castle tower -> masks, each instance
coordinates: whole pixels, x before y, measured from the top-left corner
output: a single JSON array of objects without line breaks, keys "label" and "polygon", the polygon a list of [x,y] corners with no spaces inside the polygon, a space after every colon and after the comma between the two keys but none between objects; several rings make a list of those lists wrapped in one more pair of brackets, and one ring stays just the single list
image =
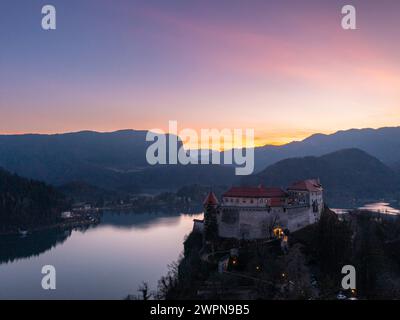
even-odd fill
[{"label": "castle tower", "polygon": [[203,203],[204,207],[211,206],[218,206],[218,200],[214,193],[213,192],[209,192],[206,198]]},{"label": "castle tower", "polygon": [[217,198],[213,192],[210,192],[207,196],[203,203],[204,207],[204,237],[205,243],[213,243],[218,237],[218,232],[217,215],[219,203]]}]

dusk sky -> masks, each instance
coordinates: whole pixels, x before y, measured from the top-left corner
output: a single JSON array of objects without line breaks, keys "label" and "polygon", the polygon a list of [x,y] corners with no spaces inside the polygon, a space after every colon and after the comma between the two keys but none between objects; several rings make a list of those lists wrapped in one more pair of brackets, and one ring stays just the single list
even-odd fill
[{"label": "dusk sky", "polygon": [[[263,0],[64,0],[0,0],[0,133],[56,133],[85,130],[108,131],[123,129],[167,129],[169,120],[177,120],[180,128],[255,128],[258,145],[269,143],[278,144],[301,139],[318,132],[331,133],[343,129],[400,125],[400,1],[396,0],[312,0],[271,1]],[[57,31],[41,30],[41,7],[50,3],[57,8]],[[357,8],[357,30],[342,30],[341,25],[341,7],[350,3]]]}]

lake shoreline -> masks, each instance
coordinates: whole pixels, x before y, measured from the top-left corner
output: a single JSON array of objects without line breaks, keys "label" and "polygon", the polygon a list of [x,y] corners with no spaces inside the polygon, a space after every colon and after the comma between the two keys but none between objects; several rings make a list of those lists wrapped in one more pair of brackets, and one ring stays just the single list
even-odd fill
[{"label": "lake shoreline", "polygon": [[[193,230],[193,219],[202,219],[202,214],[189,215],[153,214],[116,214],[106,210],[101,215],[99,224],[90,228],[60,229],[54,228],[40,232],[32,233],[26,237],[18,236],[5,236],[0,239],[0,281],[1,285],[0,299],[68,300],[73,299],[83,300],[92,299],[99,300],[108,299],[122,300],[129,294],[136,294],[143,281],[147,282],[152,291],[157,290],[158,280],[168,272],[168,265],[177,260],[182,252],[184,239]],[[46,265],[53,265],[57,270],[57,290],[47,291],[41,288],[41,268]]]},{"label": "lake shoreline", "polygon": [[[93,222],[93,219],[84,217],[79,217],[79,219],[74,219],[70,221],[64,221],[53,224],[34,227],[25,230],[29,233],[27,234],[38,232],[59,228],[60,229],[66,229],[93,226],[98,224],[100,220],[97,217]],[[12,230],[4,231],[0,231],[0,236],[6,236],[21,235],[21,231],[13,229]]]}]

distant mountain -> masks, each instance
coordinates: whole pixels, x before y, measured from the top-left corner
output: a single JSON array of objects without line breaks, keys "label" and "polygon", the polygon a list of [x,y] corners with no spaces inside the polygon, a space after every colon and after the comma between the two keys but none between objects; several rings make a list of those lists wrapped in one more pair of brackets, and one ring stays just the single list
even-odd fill
[{"label": "distant mountain", "polygon": [[[221,166],[171,165],[150,166],[146,160],[146,149],[154,142],[146,142],[147,131],[124,130],[108,133],[102,133],[87,131],[73,133],[50,135],[6,135],[0,136],[0,166],[25,177],[37,179],[58,186],[64,185],[76,181],[80,181],[103,189],[112,190],[137,191],[150,189],[159,190],[178,188],[184,185],[195,183],[210,185],[223,183],[228,185],[235,179],[233,169]],[[167,135],[166,140],[170,139],[172,135]],[[181,146],[180,140],[177,147]]]},{"label": "distant mountain", "polygon": [[261,183],[270,186],[276,186],[285,187],[295,181],[311,178],[320,178],[322,184],[324,188],[326,197],[328,201],[335,202],[352,201],[358,199],[377,199],[388,196],[392,196],[399,192],[400,180],[394,171],[375,158],[365,152],[358,149],[347,149],[338,151],[319,157],[310,156],[302,158],[293,158],[280,161],[255,175],[244,178],[242,183],[256,185]]},{"label": "distant mountain", "polygon": [[[232,166],[208,165],[165,165],[149,166],[145,158],[147,149],[152,142],[146,142],[147,131],[123,130],[109,133],[102,133],[87,131],[72,133],[52,135],[0,135],[0,166],[10,171],[25,177],[41,180],[54,185],[59,186],[76,181],[80,181],[105,190],[109,190],[129,192],[153,192],[169,190],[175,190],[185,185],[200,184],[208,186],[229,185],[237,181]],[[395,167],[400,160],[400,127],[341,131],[330,135],[317,134],[299,142],[294,142],[281,146],[268,146],[255,148],[255,172],[260,172],[268,166],[284,159],[296,157],[313,156],[318,156],[346,148],[358,148],[372,155],[390,167]],[[166,135],[168,139],[173,136]]]},{"label": "distant mountain", "polygon": [[67,208],[67,204],[62,195],[52,187],[40,182],[19,177],[0,168],[0,231],[8,231],[13,228],[35,226],[43,224],[50,224],[56,222],[60,217],[61,211]]},{"label": "distant mountain", "polygon": [[377,129],[353,129],[345,131],[340,131],[330,135],[320,134],[313,135],[302,141],[294,142],[281,146],[268,146],[260,147],[255,149],[255,163],[256,171],[261,171],[269,165],[281,160],[294,157],[313,156],[318,156],[343,149],[352,148],[357,148],[362,150],[375,157],[384,163],[390,166],[399,161],[400,163],[400,127],[388,127]]},{"label": "distant mountain", "polygon": [[400,174],[400,161],[399,161],[395,163],[391,166],[394,171],[399,174]]},{"label": "distant mountain", "polygon": [[161,188],[171,190],[179,189],[180,187],[194,183],[209,186],[228,186],[238,179],[234,174],[234,169],[229,167],[225,167],[218,165],[157,165],[134,175],[133,179],[125,179],[127,184],[120,186],[124,189],[127,189],[135,187],[145,186],[152,189]]},{"label": "distant mountain", "polygon": [[113,183],[115,173],[134,171],[139,171],[148,165],[145,158],[148,143],[145,139],[146,135],[145,131],[124,130],[110,133],[102,133],[86,131],[74,133],[50,135],[10,135],[0,136],[0,165],[10,171],[15,172],[23,176],[42,180],[56,185],[78,180],[89,180],[96,184],[100,182]]},{"label": "distant mountain", "polygon": [[71,202],[71,203],[88,202],[92,203],[99,207],[103,206],[105,201],[111,201],[120,199],[121,194],[111,190],[106,190],[89,184],[85,182],[75,181],[58,187],[56,189],[66,196],[67,200]]}]

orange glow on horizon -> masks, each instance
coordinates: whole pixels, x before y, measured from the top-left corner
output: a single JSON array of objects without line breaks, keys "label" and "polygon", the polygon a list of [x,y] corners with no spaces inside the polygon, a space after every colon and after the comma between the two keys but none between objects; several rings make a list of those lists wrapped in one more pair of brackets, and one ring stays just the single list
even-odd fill
[{"label": "orange glow on horizon", "polygon": [[[322,131],[324,130],[297,130],[299,131],[294,130],[286,131],[283,128],[282,131],[276,129],[271,133],[264,130],[255,130],[255,136],[253,144],[248,145],[248,147],[279,146],[280,146],[297,141],[301,141],[315,134],[324,134],[329,135],[341,130],[359,129],[363,129],[367,128],[374,129],[393,126],[394,127],[400,126],[400,124],[394,122],[393,124],[388,125],[356,127],[339,128],[336,130]],[[23,135],[32,134],[51,135],[71,133],[85,131],[91,131],[105,133],[109,133],[124,130],[147,131],[151,131],[155,129],[141,128],[130,129],[126,127],[117,128],[111,127],[113,128],[106,129],[90,128],[55,131],[50,130],[48,131],[35,130],[29,131],[18,131],[0,132],[0,135]],[[191,145],[190,143],[183,141],[184,149],[191,150],[200,149],[201,141],[199,140],[198,144]],[[223,140],[220,141],[220,146],[216,145],[212,145],[210,140],[210,150],[221,151],[228,150],[232,148],[223,148]],[[238,148],[246,146],[246,141],[244,136],[241,144],[234,144],[233,148]],[[200,138],[200,129],[193,128],[197,133]],[[165,134],[169,133],[168,130],[164,130]],[[181,129],[180,127],[178,130],[178,136]],[[243,128],[243,135],[245,131]]]},{"label": "orange glow on horizon", "polygon": [[[288,134],[274,134],[273,138],[268,135],[259,135],[255,137],[253,144],[250,144],[250,147],[260,147],[268,145],[275,146],[285,145],[286,144],[295,141],[299,141],[303,140],[313,134],[313,133],[310,134],[302,132],[297,134],[296,133]],[[80,132],[85,131],[93,131],[103,133],[119,131],[124,130],[137,130],[135,131],[149,130],[150,131],[154,129],[144,129],[138,128],[136,129],[112,128],[108,130],[90,129],[83,129],[56,131],[33,131],[25,132],[21,131],[9,132],[0,132],[0,135],[27,135],[31,134],[48,135],[52,135],[72,133]],[[183,144],[185,147],[185,149],[199,149],[198,145],[192,145],[184,141]],[[221,141],[221,148],[211,145],[210,148],[211,150],[220,151],[224,151],[223,145],[223,141]],[[244,136],[242,143],[242,147],[246,145],[246,141]],[[235,148],[237,148],[241,146],[238,144],[232,146]],[[166,130],[165,133],[169,133]],[[317,133],[322,133],[320,132],[314,132]],[[201,141],[198,142],[201,144]]]}]

